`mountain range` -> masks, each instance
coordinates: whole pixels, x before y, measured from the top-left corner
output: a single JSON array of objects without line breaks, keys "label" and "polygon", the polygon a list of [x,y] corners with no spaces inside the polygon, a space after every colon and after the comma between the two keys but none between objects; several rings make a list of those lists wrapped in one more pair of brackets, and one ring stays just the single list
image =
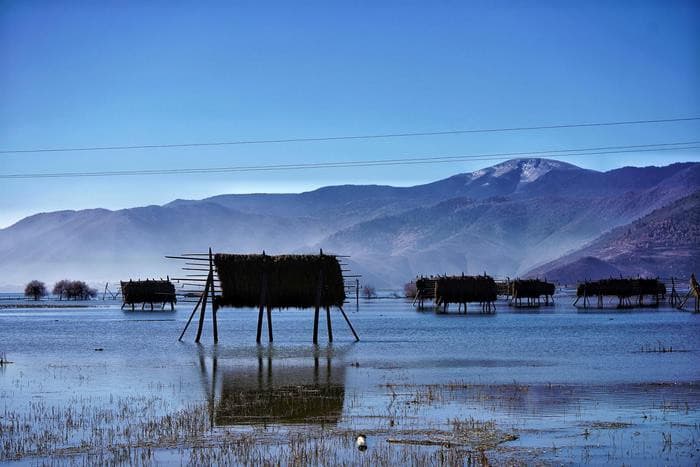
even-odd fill
[{"label": "mountain range", "polygon": [[199,200],[176,200],[164,205],[115,210],[97,209],[43,213],[30,216],[0,231],[0,288],[13,288],[35,278],[50,282],[63,278],[89,279],[93,282],[178,275],[178,264],[164,259],[164,255],[212,250],[231,252],[303,252],[324,251],[348,255],[350,268],[376,287],[398,287],[418,274],[453,273],[487,273],[499,276],[545,275],[565,282],[603,274],[687,275],[699,268],[700,163],[678,163],[663,167],[626,167],[605,172],[584,169],[559,161],[544,159],[514,159],[484,169],[417,186],[346,185],[326,187],[299,194],[271,194],[221,195]]}]

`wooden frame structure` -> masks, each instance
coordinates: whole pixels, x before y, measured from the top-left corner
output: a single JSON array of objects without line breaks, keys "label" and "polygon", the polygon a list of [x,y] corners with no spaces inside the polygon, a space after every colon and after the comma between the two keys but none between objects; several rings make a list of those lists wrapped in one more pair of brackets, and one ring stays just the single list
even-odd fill
[{"label": "wooden frame structure", "polygon": [[[132,280],[120,282],[120,289],[123,303],[121,307],[122,311],[126,306],[130,305],[133,312],[136,304],[141,304],[141,310],[144,310],[147,303],[150,304],[150,311],[154,310],[154,303],[161,305],[161,310],[169,303],[172,311],[177,300],[174,286],[169,278],[166,280]],[[107,285],[104,290],[108,290]]]},{"label": "wooden frame structure", "polygon": [[416,294],[412,303],[412,305],[418,304],[418,309],[424,309],[424,304],[425,300],[435,300],[435,291],[437,279],[432,276],[426,277],[422,276],[416,279]]},{"label": "wooden frame structure", "polygon": [[[583,308],[587,308],[591,307],[589,298],[596,297],[596,306],[593,308],[604,308],[604,297],[616,297],[618,301],[617,309],[627,309],[637,307],[653,306],[657,307],[666,294],[666,287],[664,283],[657,279],[627,278],[611,279],[613,278],[595,281],[587,281],[578,285],[577,290],[577,297],[573,305],[577,306],[578,302],[583,298]],[[645,295],[653,298],[653,303],[645,304],[644,299]]]},{"label": "wooden frame structure", "polygon": [[468,303],[479,303],[481,307],[481,314],[492,314],[496,312],[497,286],[493,278],[487,275],[479,276],[466,276],[462,274],[462,276],[448,276],[438,277],[436,281],[435,292],[435,299],[438,310],[442,306],[442,312],[446,314],[450,303],[458,303],[458,313],[462,313],[467,314],[467,307]]},{"label": "wooden frame structure", "polygon": [[[515,279],[509,283],[509,294],[510,296],[509,305],[521,308],[521,307],[534,308],[541,306],[541,297],[544,296],[544,306],[554,305],[553,296],[557,287],[552,283],[536,279]],[[522,303],[525,298],[525,304]]]},{"label": "wooden frame structure", "polygon": [[[318,344],[318,335],[320,310],[325,308],[329,343],[333,341],[331,317],[331,308],[337,306],[357,342],[359,338],[343,308],[345,298],[345,285],[339,263],[334,255],[324,255],[322,249],[319,255],[297,255],[269,256],[264,252],[260,255],[241,255],[213,254],[210,247],[208,254],[184,254],[180,256],[166,256],[170,258],[191,261],[185,265],[198,266],[182,270],[201,272],[182,279],[189,286],[200,286],[204,281],[204,288],[178,340],[182,339],[197,311],[201,311],[195,341],[200,342],[205,320],[207,303],[211,302],[214,343],[218,342],[217,312],[222,306],[258,308],[256,343],[261,342],[264,315],[266,315],[269,342],[273,342],[272,308],[314,308],[313,344]],[[232,271],[246,271],[237,277]],[[218,286],[219,294],[215,291]]]},{"label": "wooden frame structure", "polygon": [[689,282],[689,288],[688,292],[682,300],[677,293],[675,287],[675,281],[672,280],[673,286],[671,300],[671,304],[678,307],[676,308],[682,311],[691,297],[695,298],[693,313],[700,313],[700,285],[698,282],[694,273],[692,273]]}]

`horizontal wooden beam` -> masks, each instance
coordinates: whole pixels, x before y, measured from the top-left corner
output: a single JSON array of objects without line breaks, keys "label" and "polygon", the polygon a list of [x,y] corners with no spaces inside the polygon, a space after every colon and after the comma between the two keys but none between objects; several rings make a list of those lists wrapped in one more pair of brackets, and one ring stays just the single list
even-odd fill
[{"label": "horizontal wooden beam", "polygon": [[[171,278],[171,280],[180,281],[190,281],[201,282],[205,282],[209,279],[203,279],[191,278],[187,277],[189,278]],[[213,279],[218,282],[219,280],[217,279]]]},{"label": "horizontal wooden beam", "polygon": [[179,256],[167,256],[166,254],[165,258],[169,259],[188,260],[192,260],[199,261],[208,262],[208,259],[206,258],[185,257]]}]

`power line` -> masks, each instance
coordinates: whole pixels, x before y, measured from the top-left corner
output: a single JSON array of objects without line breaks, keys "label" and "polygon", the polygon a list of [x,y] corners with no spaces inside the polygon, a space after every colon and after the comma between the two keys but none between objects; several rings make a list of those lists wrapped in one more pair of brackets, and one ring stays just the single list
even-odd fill
[{"label": "power line", "polygon": [[535,126],[472,129],[450,130],[426,132],[407,132],[376,134],[332,136],[328,137],[300,137],[279,139],[240,140],[228,141],[170,144],[97,146],[88,147],[41,148],[31,149],[14,149],[0,150],[0,154],[16,154],[62,152],[99,151],[149,149],[188,148],[239,145],[316,142],[347,140],[358,140],[452,135],[482,133],[512,132],[574,128],[599,127],[664,123],[683,122],[700,120],[700,116],[692,117],[604,122],[596,122],[565,124],[554,124]]},{"label": "power line", "polygon": [[520,152],[492,153],[470,155],[418,157],[387,159],[307,163],[299,164],[283,164],[246,166],[164,169],[149,169],[114,171],[41,173],[0,174],[0,179],[76,178],[83,177],[100,177],[123,176],[168,175],[225,173],[265,171],[280,171],[313,169],[362,167],[427,164],[475,161],[493,161],[504,160],[516,157],[527,157],[549,155],[560,158],[597,155],[608,155],[641,152],[654,152],[674,150],[700,149],[700,141],[690,141],[637,145],[615,146]]}]

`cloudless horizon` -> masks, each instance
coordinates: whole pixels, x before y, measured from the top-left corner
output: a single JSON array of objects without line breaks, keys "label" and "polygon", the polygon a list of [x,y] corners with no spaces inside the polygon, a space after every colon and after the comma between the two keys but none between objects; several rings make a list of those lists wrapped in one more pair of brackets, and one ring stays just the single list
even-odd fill
[{"label": "cloudless horizon", "polygon": [[[440,3],[402,2],[344,5],[320,3],[172,3],[36,1],[0,3],[0,150],[189,143],[494,128],[692,117],[700,116],[700,5],[696,2],[588,2],[584,4],[501,2]],[[534,151],[692,141],[700,139],[700,120],[653,124],[397,138],[188,148],[0,154],[0,174],[118,171],[307,163]],[[36,212],[103,207],[111,209],[165,203],[178,198],[198,199],[223,193],[302,192],[329,185],[354,184],[417,185],[490,166],[500,162],[475,160],[438,164],[204,174],[38,179],[1,179],[0,184],[0,229]],[[560,158],[566,162],[594,170],[700,161],[700,149]]]}]

